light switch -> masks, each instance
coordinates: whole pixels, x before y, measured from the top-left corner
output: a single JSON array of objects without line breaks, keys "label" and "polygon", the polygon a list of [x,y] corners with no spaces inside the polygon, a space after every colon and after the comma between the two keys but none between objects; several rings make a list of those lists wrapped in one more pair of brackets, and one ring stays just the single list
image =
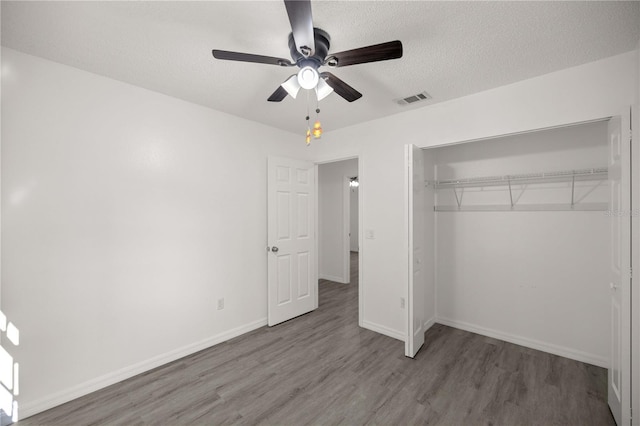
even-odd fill
[{"label": "light switch", "polygon": [[368,229],[366,230],[365,231],[365,238],[368,239],[375,239],[374,230]]}]

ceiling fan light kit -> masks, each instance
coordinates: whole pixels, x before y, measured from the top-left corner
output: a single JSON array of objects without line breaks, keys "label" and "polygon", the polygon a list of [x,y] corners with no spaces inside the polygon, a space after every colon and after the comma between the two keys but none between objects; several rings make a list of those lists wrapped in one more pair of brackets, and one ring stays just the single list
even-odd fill
[{"label": "ceiling fan light kit", "polygon": [[[280,102],[288,95],[295,99],[300,89],[314,90],[318,102],[334,92],[349,102],[352,102],[362,97],[361,93],[331,73],[317,71],[322,65],[336,68],[353,65],[401,58],[403,53],[402,43],[398,40],[341,52],[329,55],[330,37],[328,33],[318,28],[314,28],[310,0],[283,0],[292,30],[289,36],[288,44],[292,61],[282,58],[213,49],[212,53],[215,59],[268,64],[285,67],[296,66],[300,68],[297,74],[291,76],[275,90],[267,100],[271,102]],[[320,122],[316,121],[313,130],[308,127],[306,140],[309,145],[312,133],[318,139],[322,133]]]},{"label": "ceiling fan light kit", "polygon": [[297,75],[298,82],[301,87],[308,90],[316,88],[319,80],[319,75],[317,71],[313,68],[309,66],[306,66],[299,71]]}]

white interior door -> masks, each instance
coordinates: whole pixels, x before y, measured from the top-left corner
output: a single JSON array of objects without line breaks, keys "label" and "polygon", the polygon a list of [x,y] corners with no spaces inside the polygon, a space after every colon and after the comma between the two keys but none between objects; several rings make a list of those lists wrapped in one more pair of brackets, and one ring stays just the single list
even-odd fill
[{"label": "white interior door", "polygon": [[423,267],[425,214],[424,210],[425,206],[423,153],[419,148],[413,145],[405,145],[406,169],[405,173],[406,179],[406,197],[408,248],[408,259],[407,336],[405,342],[405,355],[413,358],[417,353],[424,343],[425,305],[425,272]]},{"label": "white interior door", "polygon": [[630,245],[631,199],[630,175],[631,171],[631,140],[629,114],[627,113],[610,119],[608,128],[609,144],[609,174],[610,196],[609,208],[611,229],[610,282],[611,330],[610,364],[608,374],[608,403],[618,425],[626,425],[630,423],[630,389],[631,367],[630,360],[631,338],[630,322],[631,298],[631,256]]},{"label": "white interior door", "polygon": [[311,311],[317,308],[317,290],[318,286],[316,256],[316,169],[313,163],[285,158],[269,157],[268,164],[268,325],[272,326]]}]

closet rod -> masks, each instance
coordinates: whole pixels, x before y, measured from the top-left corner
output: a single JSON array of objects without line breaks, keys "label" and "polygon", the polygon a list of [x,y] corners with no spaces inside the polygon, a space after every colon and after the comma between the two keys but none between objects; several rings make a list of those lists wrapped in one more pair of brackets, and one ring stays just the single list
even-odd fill
[{"label": "closet rod", "polygon": [[486,186],[496,186],[516,184],[536,183],[571,182],[580,181],[603,180],[608,179],[608,169],[604,167],[597,168],[574,170],[537,173],[518,174],[499,176],[492,176],[469,178],[432,181],[427,181],[426,185],[432,184],[436,189],[449,188],[479,187]]}]

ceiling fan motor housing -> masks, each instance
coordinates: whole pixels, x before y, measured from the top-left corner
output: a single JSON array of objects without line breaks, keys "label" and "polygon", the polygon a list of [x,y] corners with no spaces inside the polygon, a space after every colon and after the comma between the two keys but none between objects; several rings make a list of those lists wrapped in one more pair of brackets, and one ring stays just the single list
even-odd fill
[{"label": "ceiling fan motor housing", "polygon": [[289,36],[289,40],[288,42],[292,59],[298,67],[302,68],[309,66],[317,70],[324,62],[329,50],[330,44],[330,37],[328,33],[318,28],[314,28],[315,51],[312,56],[305,57],[302,53],[298,52],[292,33]]}]

